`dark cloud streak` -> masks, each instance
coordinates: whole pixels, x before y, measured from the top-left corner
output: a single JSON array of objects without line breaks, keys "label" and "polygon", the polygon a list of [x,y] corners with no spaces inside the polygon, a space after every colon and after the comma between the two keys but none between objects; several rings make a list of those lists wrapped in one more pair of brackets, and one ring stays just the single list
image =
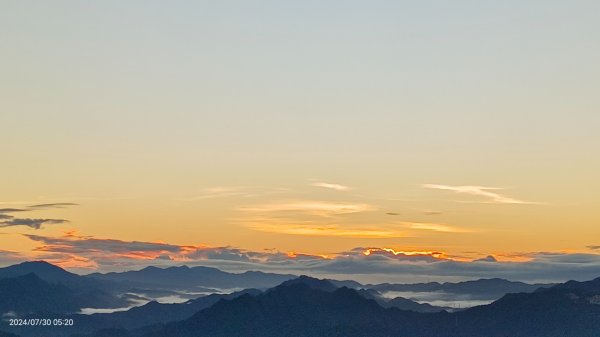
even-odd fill
[{"label": "dark cloud streak", "polygon": [[100,239],[85,237],[51,237],[36,235],[31,235],[25,234],[25,236],[34,241],[40,242],[44,244],[39,250],[66,253],[75,253],[79,254],[86,253],[95,253],[100,251],[105,252],[117,253],[138,252],[163,252],[163,251],[176,253],[182,251],[180,246],[162,243],[142,242],[134,241],[130,242],[112,239]]},{"label": "dark cloud streak", "polygon": [[79,204],[75,203],[48,203],[44,204],[40,204],[28,206],[28,208],[33,209],[38,209],[57,208],[64,208],[70,206],[79,206]]},{"label": "dark cloud streak", "polygon": [[15,218],[0,222],[0,227],[24,226],[36,229],[40,229],[44,224],[60,224],[65,223],[70,221],[63,219],[42,219],[20,218]]},{"label": "dark cloud streak", "polygon": [[9,208],[0,208],[0,213],[8,213],[21,212],[30,211],[25,209]]},{"label": "dark cloud streak", "polygon": [[60,224],[70,222],[65,219],[34,218],[15,218],[15,216],[6,213],[27,212],[52,208],[61,208],[78,205],[75,203],[48,203],[46,204],[38,204],[29,206],[25,209],[21,208],[0,208],[0,228],[3,228],[17,226],[26,226],[35,229],[41,229],[44,224]]}]

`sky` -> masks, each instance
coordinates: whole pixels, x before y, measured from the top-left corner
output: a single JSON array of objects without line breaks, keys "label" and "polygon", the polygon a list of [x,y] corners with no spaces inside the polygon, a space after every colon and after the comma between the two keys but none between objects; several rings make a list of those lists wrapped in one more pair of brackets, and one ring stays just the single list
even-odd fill
[{"label": "sky", "polygon": [[599,146],[600,28],[598,1],[218,1],[110,1],[86,2],[3,1],[0,5],[0,176],[0,265],[41,258],[78,272],[120,270],[152,265],[212,265],[228,270],[290,271],[371,280],[467,279],[492,275],[525,280],[585,279],[600,276]]}]

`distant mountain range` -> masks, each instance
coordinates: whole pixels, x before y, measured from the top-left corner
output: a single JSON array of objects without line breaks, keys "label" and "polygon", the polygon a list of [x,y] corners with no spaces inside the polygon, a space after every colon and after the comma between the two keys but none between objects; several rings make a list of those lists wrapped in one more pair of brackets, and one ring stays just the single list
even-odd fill
[{"label": "distant mountain range", "polygon": [[118,273],[114,272],[104,274],[96,273],[88,275],[87,277],[100,280],[108,280],[127,284],[133,287],[142,287],[175,289],[196,291],[200,288],[215,288],[222,289],[269,288],[288,280],[297,277],[296,275],[266,273],[258,271],[248,271],[240,274],[225,272],[215,268],[199,266],[195,267],[181,266],[177,267],[161,268],[151,266],[137,271],[129,271]]},{"label": "distant mountain range", "polygon": [[[72,327],[9,327],[4,320],[0,325],[0,329],[24,337],[149,337],[288,336],[309,337],[316,336],[470,337],[600,337],[600,278],[586,282],[571,281],[555,285],[534,285],[497,279],[491,279],[454,283],[440,283],[363,285],[354,281],[319,280],[311,277],[251,272],[237,274],[204,267],[146,268],[138,271],[80,276],[44,262],[31,262],[0,269],[0,315],[5,319],[16,315],[21,318],[72,318],[76,325]],[[177,304],[164,304],[153,302],[121,312],[89,315],[73,314],[83,307],[97,308],[111,304],[129,303],[125,294],[133,285],[158,292],[203,287],[225,288],[245,285],[245,281],[264,290],[250,289],[230,294],[213,294]],[[476,296],[498,295],[500,299],[492,303],[452,313],[442,308],[400,297],[389,299],[381,295],[389,291],[410,292],[451,292]],[[0,331],[0,337],[15,337]],[[501,293],[515,289],[517,293]],[[278,284],[269,288],[264,285]]]},{"label": "distant mountain range", "polygon": [[392,284],[388,283],[368,285],[364,287],[374,289],[382,293],[387,292],[440,292],[469,295],[472,299],[478,299],[499,298],[505,294],[509,293],[532,292],[541,287],[549,287],[555,284],[529,284],[521,282],[510,281],[498,278],[483,279],[453,283],[449,282],[443,283],[434,282],[409,284]]}]

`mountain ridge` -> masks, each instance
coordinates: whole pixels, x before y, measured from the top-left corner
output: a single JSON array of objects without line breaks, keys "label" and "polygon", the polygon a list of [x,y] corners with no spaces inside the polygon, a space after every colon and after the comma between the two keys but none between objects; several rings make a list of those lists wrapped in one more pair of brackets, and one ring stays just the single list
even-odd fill
[{"label": "mountain ridge", "polygon": [[267,288],[275,286],[284,281],[297,277],[296,275],[286,274],[267,273],[259,271],[248,271],[241,273],[233,273],[222,271],[219,269],[211,267],[199,266],[190,267],[186,265],[162,268],[151,266],[138,270],[121,272],[101,273],[94,273],[86,275],[86,277],[103,280],[108,280],[120,282],[126,282],[132,285],[139,286],[145,286],[166,287],[192,290],[198,287],[210,287],[223,289],[242,288]]},{"label": "mountain ridge", "polygon": [[[567,289],[559,287],[539,292],[509,294],[492,304],[472,308],[456,313],[421,313],[383,308],[374,301],[360,296],[355,290],[343,287],[331,292],[315,289],[302,282],[289,283],[285,286],[279,286],[258,296],[242,296],[229,301],[221,300],[211,307],[201,311],[185,321],[170,323],[160,330],[148,333],[144,337],[193,337],[195,331],[203,331],[205,336],[217,337],[228,336],[297,336],[302,337],[325,336],[353,336],[442,337],[472,337],[484,335],[488,337],[597,337],[600,330],[600,305],[578,300],[572,296],[593,295],[598,296],[600,289],[594,284],[573,281]],[[226,326],[218,322],[228,321]]]}]

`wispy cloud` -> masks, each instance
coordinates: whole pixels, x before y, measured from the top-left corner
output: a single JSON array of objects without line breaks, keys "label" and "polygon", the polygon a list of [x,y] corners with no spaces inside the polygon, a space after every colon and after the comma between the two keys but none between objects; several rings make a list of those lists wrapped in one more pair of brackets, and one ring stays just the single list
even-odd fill
[{"label": "wispy cloud", "polygon": [[490,200],[486,203],[511,204],[540,204],[537,202],[524,201],[503,195],[492,191],[503,190],[503,188],[494,187],[474,186],[467,185],[465,186],[454,186],[434,184],[423,184],[422,187],[430,189],[445,190],[450,191],[461,194],[465,194],[484,197],[488,198]]},{"label": "wispy cloud", "polygon": [[192,201],[208,199],[217,198],[225,198],[245,195],[241,188],[235,187],[214,187],[205,189],[200,193],[191,197],[181,198],[178,200],[187,201]]},{"label": "wispy cloud", "polygon": [[239,208],[240,211],[251,212],[259,212],[263,213],[270,212],[303,212],[315,215],[323,216],[344,214],[357,213],[377,210],[376,206],[364,203],[339,202],[319,201],[295,201],[293,202],[279,202],[248,206]]},{"label": "wispy cloud", "polygon": [[283,221],[275,219],[262,220],[264,221],[245,221],[244,226],[250,229],[264,232],[293,235],[316,236],[346,237],[363,238],[398,238],[407,236],[401,231],[379,226],[363,226],[359,225],[347,226],[342,226],[335,224],[301,223],[290,221]]},{"label": "wispy cloud", "polygon": [[463,228],[452,226],[446,224],[428,223],[406,222],[402,222],[411,229],[433,231],[437,232],[460,233],[466,233],[472,231]]},{"label": "wispy cloud", "polygon": [[23,254],[18,252],[3,250],[0,249],[0,264],[3,265],[8,264],[12,264],[20,262],[27,260],[27,257]]},{"label": "wispy cloud", "polygon": [[219,198],[229,198],[233,197],[246,198],[250,198],[273,194],[286,192],[288,190],[284,188],[254,186],[253,186],[214,186],[216,187],[205,188],[198,194],[188,197],[179,198],[176,200],[185,201],[194,201]]},{"label": "wispy cloud", "polygon": [[350,187],[339,184],[334,183],[322,182],[315,182],[311,184],[311,186],[325,188],[340,191],[346,191],[350,189]]},{"label": "wispy cloud", "polygon": [[303,200],[302,201],[276,202],[247,206],[239,208],[241,215],[233,220],[242,226],[252,230],[272,233],[294,235],[369,238],[390,238],[405,237],[404,233],[398,230],[398,226],[378,225],[362,225],[351,221],[351,216],[361,213],[378,210],[376,206],[364,203]]}]

